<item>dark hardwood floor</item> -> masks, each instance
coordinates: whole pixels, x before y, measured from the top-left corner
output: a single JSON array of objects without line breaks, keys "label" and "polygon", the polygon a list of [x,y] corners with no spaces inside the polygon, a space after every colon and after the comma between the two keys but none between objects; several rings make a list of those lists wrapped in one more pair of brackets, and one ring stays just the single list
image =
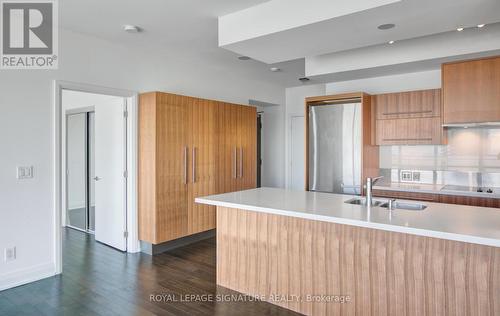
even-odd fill
[{"label": "dark hardwood floor", "polygon": [[[153,257],[143,254],[126,254],[96,242],[92,236],[67,228],[64,233],[63,256],[63,274],[22,286],[0,292],[0,315],[165,315],[300,315],[268,303],[256,301],[215,284],[215,239],[206,240]],[[214,300],[199,302],[209,295],[221,298],[230,295],[247,300],[224,302]],[[165,295],[163,300],[158,296],[151,300],[151,295]],[[191,300],[185,295],[195,295]]]}]

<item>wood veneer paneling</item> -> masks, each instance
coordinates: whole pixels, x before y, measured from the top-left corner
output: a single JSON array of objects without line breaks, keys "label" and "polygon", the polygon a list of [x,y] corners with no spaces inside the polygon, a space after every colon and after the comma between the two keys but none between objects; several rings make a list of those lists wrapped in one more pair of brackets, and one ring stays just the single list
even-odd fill
[{"label": "wood veneer paneling", "polygon": [[[247,294],[266,298],[274,304],[308,315],[500,315],[500,248],[385,231],[242,210],[219,207],[217,213],[217,284]],[[305,299],[308,295],[349,295],[351,299],[349,303],[316,302]],[[269,300],[274,295],[301,297],[303,300]]]},{"label": "wood veneer paneling", "polygon": [[444,124],[487,122],[500,121],[500,56],[496,57],[442,64],[442,79]]}]

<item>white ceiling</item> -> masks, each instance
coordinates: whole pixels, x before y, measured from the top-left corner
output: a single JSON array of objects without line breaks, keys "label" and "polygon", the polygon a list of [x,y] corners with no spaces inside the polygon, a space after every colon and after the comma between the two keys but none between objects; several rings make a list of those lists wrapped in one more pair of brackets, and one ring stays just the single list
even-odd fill
[{"label": "white ceiling", "polygon": [[[219,33],[225,36],[221,46],[237,53],[247,55],[267,63],[271,63],[370,46],[388,42],[425,36],[454,30],[461,26],[469,27],[484,23],[500,22],[500,0],[404,0],[387,4],[391,1],[343,0],[311,0],[307,1],[289,0],[295,5],[288,5],[286,0],[273,0],[267,3],[221,17],[219,21],[221,29]],[[379,30],[377,26],[386,23],[394,23],[397,27],[384,31]],[[342,10],[335,8],[341,5],[345,6],[352,2],[352,6]],[[308,19],[300,19],[296,16],[308,17]],[[249,32],[253,27],[257,31]],[[359,11],[353,12],[356,6]]]},{"label": "white ceiling", "polygon": [[[254,60],[246,61],[241,61],[236,58],[240,55],[218,47],[217,22],[218,16],[243,9],[266,1],[266,0],[112,0],[60,0],[59,5],[60,27],[68,30],[93,36],[114,42],[130,48],[137,48],[149,53],[179,61],[196,58],[204,61],[212,67],[223,71],[242,73],[250,78],[283,86],[297,85],[299,77],[303,76],[304,72],[303,60],[276,64],[284,71],[276,73],[269,71],[270,66]],[[121,27],[126,24],[139,25],[145,31],[138,34],[129,34],[124,32]]]},{"label": "white ceiling", "polygon": [[[127,48],[139,49],[149,54],[181,62],[200,60],[219,72],[213,76],[222,75],[226,72],[283,87],[297,86],[301,84],[297,79],[305,75],[304,58],[341,51],[359,50],[392,40],[410,39],[452,30],[459,26],[473,26],[479,23],[490,23],[500,20],[500,0],[400,0],[313,0],[140,0],[60,0],[59,5],[60,27],[73,31],[97,37],[117,43]],[[275,2],[283,6],[283,10],[249,19],[239,19],[231,26],[237,31],[247,28],[258,28],[255,38],[247,36],[240,41],[232,39],[224,48],[219,47],[218,28],[218,17],[251,12],[257,7],[264,7]],[[294,19],[285,19],[291,8],[285,5],[292,2],[308,6],[304,13],[309,19],[296,21],[303,24],[293,28]],[[365,73],[353,70],[332,76],[322,75],[312,79],[310,83],[324,82],[333,78],[337,80],[359,76]],[[263,21],[266,17],[287,20],[288,29],[283,29],[283,23],[279,32],[268,32]],[[335,18],[327,19],[322,6],[332,2],[345,5],[344,11],[335,12],[329,11]],[[121,29],[124,24],[139,25],[145,31],[138,34],[128,34]],[[438,67],[437,64],[415,62],[411,72]],[[381,32],[376,26],[384,23],[395,23],[397,28]],[[251,56],[255,60],[241,61],[236,58],[241,55]],[[272,65],[283,69],[279,72],[268,71]],[[371,69],[367,76],[378,76],[377,69]],[[403,64],[399,69],[390,68],[392,72],[400,72],[406,69]],[[341,15],[356,8],[362,11]],[[314,18],[322,20],[312,24]],[[351,7],[350,2],[358,3]]]}]

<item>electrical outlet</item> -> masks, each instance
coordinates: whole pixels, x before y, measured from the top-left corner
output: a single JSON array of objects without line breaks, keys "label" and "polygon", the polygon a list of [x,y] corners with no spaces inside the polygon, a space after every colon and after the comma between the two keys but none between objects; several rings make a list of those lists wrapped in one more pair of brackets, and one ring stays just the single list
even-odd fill
[{"label": "electrical outlet", "polygon": [[418,171],[414,171],[413,170],[412,175],[413,182],[420,182],[421,177],[420,176],[420,172]]},{"label": "electrical outlet", "polygon": [[4,258],[5,262],[12,261],[16,259],[16,247],[11,247],[13,248],[7,248],[5,249],[5,253]]},{"label": "electrical outlet", "polygon": [[33,166],[18,166],[17,169],[17,179],[29,179],[33,178]]},{"label": "electrical outlet", "polygon": [[411,171],[407,170],[401,170],[400,175],[401,182],[412,182],[413,180],[413,173]]}]

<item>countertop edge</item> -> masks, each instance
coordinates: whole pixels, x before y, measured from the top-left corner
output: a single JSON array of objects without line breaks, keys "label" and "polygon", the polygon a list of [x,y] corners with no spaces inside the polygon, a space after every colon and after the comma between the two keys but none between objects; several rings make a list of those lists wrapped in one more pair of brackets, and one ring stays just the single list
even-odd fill
[{"label": "countertop edge", "polygon": [[500,240],[482,237],[452,233],[416,228],[363,221],[330,216],[312,215],[306,213],[287,210],[283,210],[263,207],[252,205],[219,201],[212,200],[204,198],[195,198],[196,203],[239,209],[258,212],[306,219],[354,226],[381,230],[434,238],[463,242],[495,247],[500,247]]}]

